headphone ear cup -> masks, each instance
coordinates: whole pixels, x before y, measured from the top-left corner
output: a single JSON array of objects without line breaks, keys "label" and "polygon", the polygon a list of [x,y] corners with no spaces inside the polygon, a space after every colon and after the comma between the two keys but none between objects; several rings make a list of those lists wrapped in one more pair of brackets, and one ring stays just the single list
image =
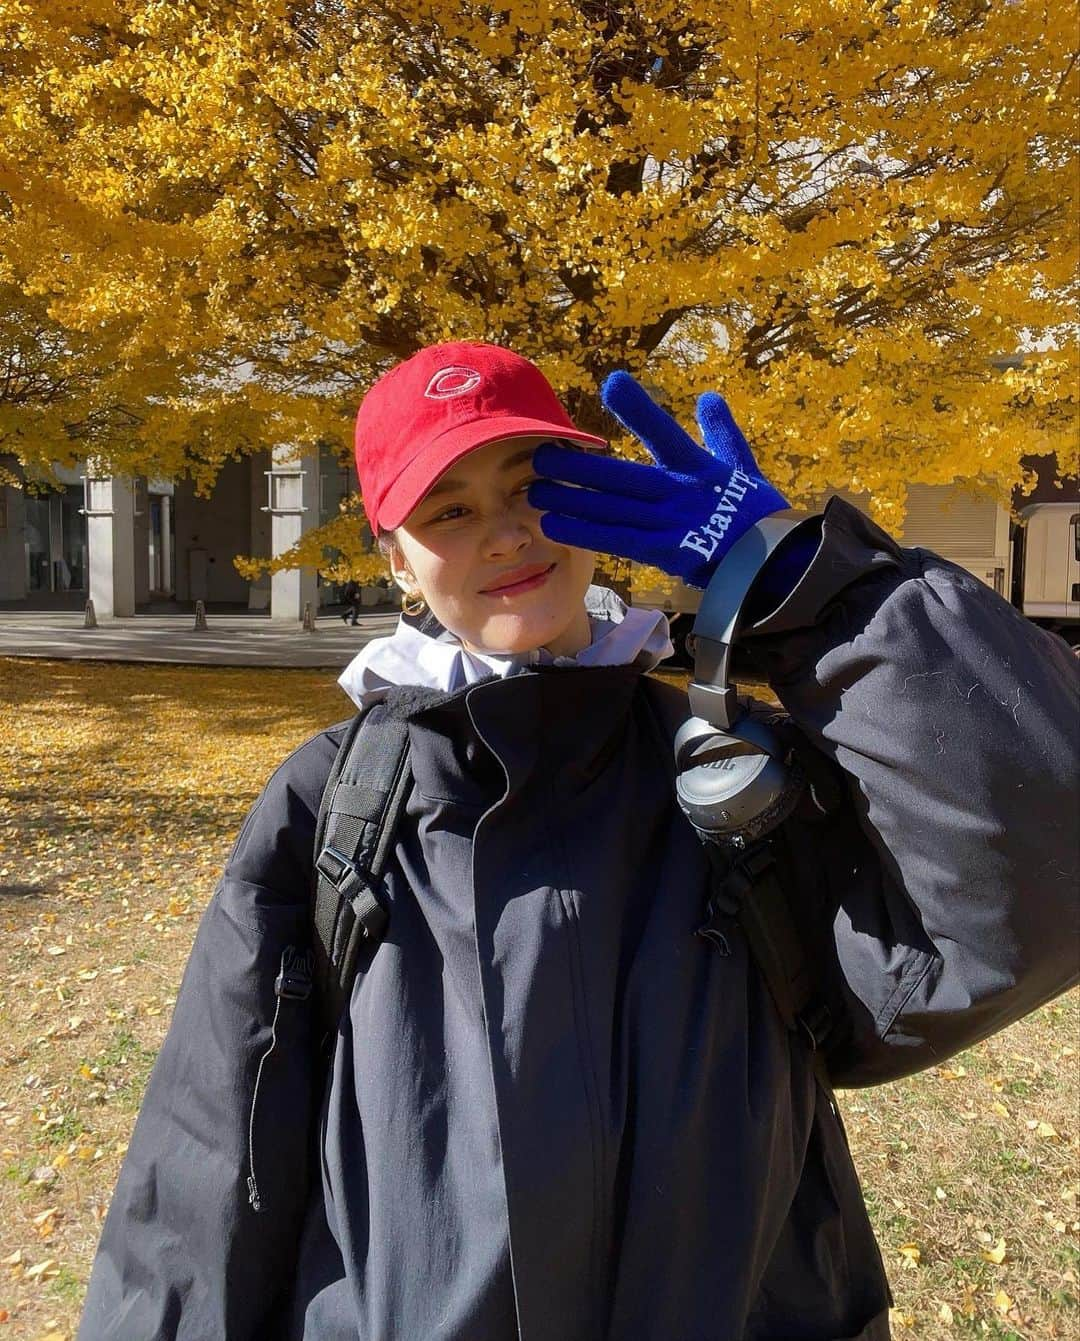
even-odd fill
[{"label": "headphone ear cup", "polygon": [[803,777],[786,763],[787,751],[778,737],[759,719],[744,715],[723,732],[700,718],[691,718],[678,730],[675,740],[677,798],[682,809],[701,836],[715,840],[754,841],[780,824],[796,807],[803,789]]},{"label": "headphone ear cup", "polygon": [[738,831],[738,836],[745,845],[755,841],[778,827],[794,812],[804,792],[805,781],[797,768],[781,766],[784,776],[784,782],[770,803],[747,821]]}]

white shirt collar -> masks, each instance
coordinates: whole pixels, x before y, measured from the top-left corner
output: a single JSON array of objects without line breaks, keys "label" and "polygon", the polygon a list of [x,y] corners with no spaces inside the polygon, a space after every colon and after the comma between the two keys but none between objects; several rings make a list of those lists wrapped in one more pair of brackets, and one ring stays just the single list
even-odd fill
[{"label": "white shirt collar", "polygon": [[577,666],[588,667],[639,664],[649,670],[673,652],[664,613],[641,608],[629,608],[609,589],[592,586],[586,597],[592,642],[574,657],[553,657],[543,648],[504,657],[467,651],[448,631],[433,637],[400,620],[394,635],[370,641],[344,670],[338,682],[358,707],[368,693],[394,685],[411,685],[453,691],[493,675],[503,678],[536,665]]}]

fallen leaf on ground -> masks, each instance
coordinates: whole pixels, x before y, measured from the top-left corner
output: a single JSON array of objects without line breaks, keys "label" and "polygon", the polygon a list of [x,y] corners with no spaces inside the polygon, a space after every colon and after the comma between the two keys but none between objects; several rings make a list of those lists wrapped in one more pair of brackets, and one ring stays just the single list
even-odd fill
[{"label": "fallen leaf on ground", "polygon": [[58,1274],[58,1269],[55,1259],[46,1259],[33,1265],[26,1270],[25,1274],[28,1279],[39,1279],[54,1276]]},{"label": "fallen leaf on ground", "polygon": [[993,1247],[980,1249],[982,1258],[988,1262],[999,1265],[1005,1260],[1007,1252],[1006,1242],[1003,1238],[999,1238]]}]

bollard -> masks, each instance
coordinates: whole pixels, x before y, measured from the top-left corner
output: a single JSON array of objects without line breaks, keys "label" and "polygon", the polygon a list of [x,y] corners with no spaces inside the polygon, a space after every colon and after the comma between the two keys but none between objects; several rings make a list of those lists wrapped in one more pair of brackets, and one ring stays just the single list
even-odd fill
[{"label": "bollard", "polygon": [[98,627],[93,601],[92,599],[88,599],[85,609],[83,628],[94,628]]},{"label": "bollard", "polygon": [[306,602],[304,608],[302,626],[305,631],[312,633],[316,631],[316,627],[311,602]]},{"label": "bollard", "polygon": [[204,602],[198,599],[195,604],[195,614],[194,631],[206,631],[208,628]]}]

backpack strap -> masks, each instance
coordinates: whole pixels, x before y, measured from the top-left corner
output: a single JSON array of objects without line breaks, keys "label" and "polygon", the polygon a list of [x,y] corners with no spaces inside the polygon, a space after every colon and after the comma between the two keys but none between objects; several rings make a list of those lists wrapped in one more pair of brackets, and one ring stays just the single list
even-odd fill
[{"label": "backpack strap", "polygon": [[732,862],[716,844],[705,844],[714,875],[709,906],[710,920],[701,931],[717,937],[725,919],[736,920],[769,990],[779,1014],[787,1028],[800,1034],[811,1050],[820,1079],[825,1080],[824,1050],[833,1028],[832,1013],[820,990],[816,971],[790,904],[770,838],[754,844]]},{"label": "backpack strap", "polygon": [[373,953],[385,935],[389,919],[382,882],[411,783],[408,722],[390,717],[378,703],[356,715],[341,746],[323,794],[316,831],[313,896],[315,977],[325,1033],[332,1035],[349,1000],[361,950],[366,947]]}]

